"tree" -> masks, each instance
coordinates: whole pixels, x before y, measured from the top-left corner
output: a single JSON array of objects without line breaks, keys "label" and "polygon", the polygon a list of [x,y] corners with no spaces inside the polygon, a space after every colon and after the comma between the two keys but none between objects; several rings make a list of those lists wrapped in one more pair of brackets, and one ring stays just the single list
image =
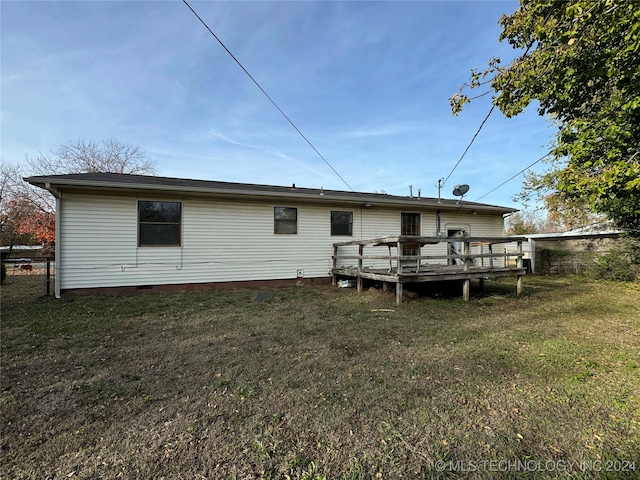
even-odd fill
[{"label": "tree", "polygon": [[530,175],[523,194],[537,194],[542,197],[553,193],[557,204],[585,205],[593,212],[608,216],[621,228],[640,237],[640,3],[630,0],[521,0],[520,9],[499,19],[502,30],[500,40],[507,40],[513,48],[527,50],[507,67],[500,66],[500,59],[492,59],[485,71],[472,70],[470,83],[450,99],[453,113],[458,114],[470,98],[462,92],[467,88],[477,88],[487,84],[494,93],[493,103],[507,118],[517,115],[534,101],[538,102],[538,114],[548,115],[558,128],[551,154],[551,169],[541,176]]},{"label": "tree", "polygon": [[2,246],[8,246],[11,253],[13,246],[20,244],[45,243],[53,243],[55,234],[54,230],[55,218],[52,212],[47,209],[48,205],[43,208],[42,196],[33,195],[31,190],[22,180],[22,169],[16,165],[12,165],[2,162],[0,166],[0,230],[2,234]]},{"label": "tree", "polygon": [[21,235],[29,235],[34,237],[40,244],[50,245],[55,242],[55,214],[52,212],[43,211],[38,209],[33,209],[29,214],[22,217],[17,229],[17,233]]},{"label": "tree", "polygon": [[29,235],[23,235],[18,232],[18,228],[22,220],[29,213],[25,208],[27,205],[18,194],[18,186],[21,179],[20,171],[19,167],[2,162],[0,165],[0,226],[1,242],[2,246],[8,246],[10,252],[15,244],[28,243],[34,239]]},{"label": "tree", "polygon": [[516,212],[506,218],[506,233],[509,235],[520,235],[538,233],[553,233],[573,228],[571,226],[567,226],[563,221],[558,219],[558,217],[552,209],[547,206],[546,209],[535,209],[537,210],[526,209]]},{"label": "tree", "polygon": [[34,158],[28,158],[26,171],[17,166],[13,166],[3,163],[0,181],[0,227],[2,228],[3,242],[7,243],[10,234],[13,244],[34,241],[47,244],[53,243],[55,238],[55,199],[46,191],[32,186],[21,180],[25,174],[31,176],[99,172],[156,175],[156,163],[148,159],[145,154],[139,147],[126,144],[112,138],[100,142],[80,140],[68,142],[59,146],[48,155],[40,154]]},{"label": "tree", "polygon": [[61,145],[49,155],[40,154],[36,157],[28,160],[30,174],[39,175],[49,175],[98,172],[156,175],[156,163],[146,157],[145,153],[137,146],[123,143],[112,138],[100,142],[81,140],[72,141]]},{"label": "tree", "polygon": [[509,235],[522,235],[527,234],[542,233],[543,229],[540,224],[542,223],[537,215],[532,211],[525,210],[516,212],[506,218],[506,233]]},{"label": "tree", "polygon": [[548,231],[553,232],[568,231],[579,227],[602,222],[606,220],[606,216],[592,212],[582,199],[572,199],[564,197],[557,193],[552,192],[546,194],[542,199],[544,207],[547,213],[547,217],[546,222]]}]

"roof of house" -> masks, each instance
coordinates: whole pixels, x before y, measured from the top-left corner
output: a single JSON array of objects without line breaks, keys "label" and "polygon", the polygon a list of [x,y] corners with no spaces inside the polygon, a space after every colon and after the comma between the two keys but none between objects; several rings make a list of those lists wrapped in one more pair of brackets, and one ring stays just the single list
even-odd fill
[{"label": "roof of house", "polygon": [[550,233],[530,234],[525,235],[527,238],[535,240],[550,239],[556,239],[560,240],[565,239],[581,239],[597,237],[615,237],[622,233],[611,220],[590,224],[563,232]]},{"label": "roof of house", "polygon": [[406,208],[421,208],[430,207],[445,210],[459,210],[500,213],[510,213],[517,210],[512,208],[453,199],[441,199],[413,196],[398,196],[378,193],[353,192],[292,186],[277,186],[188,179],[167,177],[95,172],[87,173],[26,177],[25,181],[53,192],[60,191],[120,192],[122,193],[156,195],[171,195],[239,199],[266,200],[294,200],[305,203],[326,204],[356,204],[369,207],[384,206],[396,206]]}]

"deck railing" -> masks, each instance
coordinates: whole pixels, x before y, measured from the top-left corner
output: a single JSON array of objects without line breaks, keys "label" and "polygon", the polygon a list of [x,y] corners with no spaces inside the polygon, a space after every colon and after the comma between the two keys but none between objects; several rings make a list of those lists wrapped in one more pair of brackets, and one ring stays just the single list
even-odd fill
[{"label": "deck railing", "polygon": [[[358,289],[362,289],[362,279],[366,278],[395,283],[398,289],[401,283],[431,281],[444,279],[455,280],[463,280],[463,295],[466,300],[469,296],[469,282],[471,278],[483,279],[484,275],[493,276],[500,274],[517,274],[517,294],[521,293],[522,286],[523,254],[522,247],[523,237],[444,237],[388,236],[374,239],[365,239],[334,243],[332,275],[335,283],[336,275],[347,275],[356,277]],[[417,249],[419,253],[425,245],[437,245],[443,243],[448,246],[445,254],[405,255],[405,249]],[[516,241],[517,247],[516,253],[494,252],[492,246]],[[364,265],[364,260],[384,260],[389,262],[387,270]],[[371,246],[388,248],[388,254],[365,254],[364,249]],[[341,255],[340,248],[358,246],[358,254],[349,253]],[[357,260],[357,266],[352,265],[348,266],[340,265],[346,260]],[[508,266],[509,257],[517,259],[515,269]],[[451,252],[449,247],[454,244],[462,246],[459,252]],[[471,253],[471,247],[480,248],[480,253]],[[446,259],[447,264],[428,262],[433,261],[441,262]],[[484,247],[489,248],[486,254]]]}]

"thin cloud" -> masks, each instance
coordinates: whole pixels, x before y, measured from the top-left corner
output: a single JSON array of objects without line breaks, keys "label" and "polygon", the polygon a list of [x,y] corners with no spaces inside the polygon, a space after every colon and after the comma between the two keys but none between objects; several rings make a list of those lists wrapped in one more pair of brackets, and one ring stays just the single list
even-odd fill
[{"label": "thin cloud", "polygon": [[364,127],[342,133],[342,136],[346,137],[361,138],[389,136],[411,133],[428,131],[428,125],[415,123],[398,123],[394,124],[389,124]]}]

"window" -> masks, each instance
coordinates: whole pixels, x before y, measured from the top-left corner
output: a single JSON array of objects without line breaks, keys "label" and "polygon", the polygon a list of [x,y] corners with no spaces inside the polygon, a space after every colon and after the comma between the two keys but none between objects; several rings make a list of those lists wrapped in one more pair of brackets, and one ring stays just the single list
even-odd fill
[{"label": "window", "polygon": [[412,236],[420,236],[420,213],[401,213],[401,235]]},{"label": "window", "polygon": [[274,234],[297,234],[297,208],[283,207],[274,207]]},{"label": "window", "polygon": [[331,211],[331,236],[353,236],[353,212],[341,211]]},{"label": "window", "polygon": [[151,246],[181,246],[181,236],[182,202],[152,201],[138,201],[138,221],[139,225],[138,238],[138,246],[142,247]]},{"label": "window", "polygon": [[[421,229],[420,226],[420,213],[401,213],[401,235],[412,236],[420,236]],[[403,254],[409,256],[421,254],[418,245],[419,244],[405,244],[404,247]]]}]

